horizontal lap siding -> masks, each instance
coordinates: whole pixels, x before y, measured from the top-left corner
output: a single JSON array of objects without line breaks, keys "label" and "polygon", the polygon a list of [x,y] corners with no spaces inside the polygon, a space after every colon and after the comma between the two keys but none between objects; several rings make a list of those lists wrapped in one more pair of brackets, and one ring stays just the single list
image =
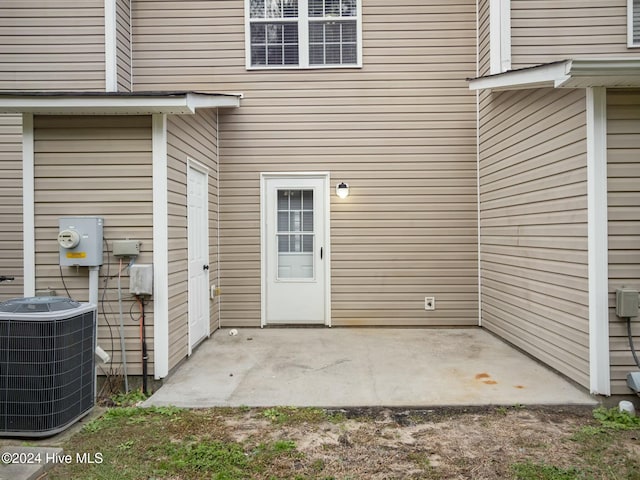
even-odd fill
[{"label": "horizontal lap siding", "polygon": [[[254,326],[260,325],[260,259],[259,184],[260,172],[293,171],[329,171],[334,185],[338,181],[348,181],[353,193],[346,202],[331,198],[332,268],[332,311],[333,325],[477,325],[477,292],[475,94],[469,91],[465,79],[475,74],[475,1],[436,2],[363,0],[363,69],[245,70],[243,0],[213,2],[139,1],[134,3],[134,73],[136,89],[189,89],[219,92],[244,92],[241,108],[220,112],[221,204],[221,320],[223,325]],[[424,311],[424,296],[435,295],[438,309],[433,313]]]},{"label": "horizontal lap siding", "polygon": [[0,283],[0,301],[13,297],[23,297],[23,241],[22,234],[23,230],[22,217],[22,120],[20,115],[0,115],[0,275],[15,276],[13,283]]},{"label": "horizontal lap siding", "polygon": [[[624,286],[640,290],[640,91],[609,90],[607,95],[608,103],[607,145],[608,149],[608,220],[610,339],[612,394],[627,394],[631,392],[626,385],[626,373],[637,370],[631,353],[628,341],[626,323],[615,315],[615,289]],[[637,318],[632,323],[632,331],[637,352],[640,345],[640,324]]]},{"label": "horizontal lap siding", "polygon": [[29,0],[3,0],[0,4],[0,90],[105,90],[104,4],[104,0],[69,1]]},{"label": "horizontal lap siding", "polygon": [[[60,272],[57,238],[59,218],[69,216],[104,216],[104,234],[109,252],[114,240],[130,238],[142,241],[141,253],[135,262],[139,264],[152,264],[152,190],[151,167],[151,126],[149,117],[80,117],[36,116],[35,121],[35,211],[36,233],[36,289],[53,288],[60,295],[66,295]],[[118,298],[117,290],[118,260],[106,251],[104,255],[105,264],[100,268],[99,345],[113,356],[113,361],[106,368],[120,369]],[[138,322],[131,319],[130,310],[137,321],[140,312],[128,290],[128,272],[123,270],[121,279],[123,291],[125,334],[129,374],[141,374],[141,360]],[[81,301],[88,301],[88,268],[62,267],[64,280],[71,296]],[[147,342],[151,360],[149,372],[153,373],[153,308],[152,302],[146,306]]]},{"label": "horizontal lap siding", "polygon": [[131,64],[131,23],[130,19],[131,9],[131,0],[117,0],[116,9],[116,22],[117,74],[118,91],[132,91]]},{"label": "horizontal lap siding", "polygon": [[583,385],[588,386],[588,297],[587,250],[586,120],[584,90],[536,90],[481,94],[480,169],[482,311],[482,325]]},{"label": "horizontal lap siding", "polygon": [[[168,159],[169,219],[169,331],[169,369],[173,367],[188,354],[188,253],[187,220],[187,158],[198,162],[208,168],[209,224],[210,284],[216,284],[218,273],[217,231],[218,199],[217,188],[218,174],[217,151],[217,119],[215,110],[200,110],[197,115],[170,116],[168,121],[167,136]],[[219,325],[218,298],[214,301],[210,301],[210,328],[212,333]]]},{"label": "horizontal lap siding", "polygon": [[489,0],[479,0],[478,5],[478,26],[477,30],[478,46],[478,58],[477,63],[478,69],[477,76],[483,76],[489,74],[490,68],[490,4]]},{"label": "horizontal lap siding", "polygon": [[519,0],[511,2],[511,17],[512,69],[520,68],[563,59],[584,57],[613,58],[629,55],[638,56],[638,49],[627,49],[627,0],[610,0],[606,2],[599,0]]}]

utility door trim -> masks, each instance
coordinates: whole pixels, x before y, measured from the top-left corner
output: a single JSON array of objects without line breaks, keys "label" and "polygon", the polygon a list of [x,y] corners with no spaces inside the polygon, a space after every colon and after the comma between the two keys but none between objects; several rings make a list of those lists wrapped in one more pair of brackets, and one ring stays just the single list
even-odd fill
[{"label": "utility door trim", "polygon": [[[324,325],[330,327],[331,323],[331,257],[330,234],[330,176],[328,172],[262,172],[260,176],[260,240],[261,262],[261,327],[268,325],[267,310],[268,279],[267,262],[267,236],[266,219],[269,212],[267,202],[267,181],[272,180],[294,180],[298,179],[302,181],[308,180],[319,179],[323,181],[323,193],[324,227],[321,239],[323,248],[322,259],[317,268],[322,268],[324,279]],[[317,248],[314,254],[318,255]]]}]

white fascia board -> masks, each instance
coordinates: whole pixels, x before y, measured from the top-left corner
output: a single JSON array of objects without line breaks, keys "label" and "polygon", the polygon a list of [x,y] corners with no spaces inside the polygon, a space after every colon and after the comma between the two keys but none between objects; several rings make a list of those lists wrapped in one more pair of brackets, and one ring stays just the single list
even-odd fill
[{"label": "white fascia board", "polygon": [[208,95],[204,95],[196,93],[187,93],[187,104],[194,113],[199,108],[213,108],[236,107],[240,107],[240,99],[242,98],[242,94],[217,95],[216,96]]},{"label": "white fascia board", "polygon": [[568,79],[568,72],[571,65],[571,60],[558,62],[520,70],[515,70],[500,74],[482,77],[469,80],[469,86],[470,90],[482,90],[486,89],[497,90],[509,90],[548,87],[554,87]]},{"label": "white fascia board", "polygon": [[640,59],[578,59],[574,60],[568,60],[482,77],[469,80],[469,90],[512,90],[536,88],[575,88],[598,87],[640,87]]},{"label": "white fascia board", "polygon": [[570,88],[575,87],[608,87],[624,86],[635,87],[640,86],[640,59],[601,59],[603,60],[582,59],[582,60],[572,60],[569,74],[569,78],[558,86]]},{"label": "white fascia board", "polygon": [[112,114],[127,115],[158,114],[195,114],[197,108],[239,107],[239,95],[207,95],[191,93],[186,93],[181,95],[153,96],[124,96],[56,95],[48,96],[44,95],[32,96],[27,95],[14,96],[8,95],[4,96],[0,95],[0,113],[28,113],[48,115],[62,114],[97,115],[108,115]]}]

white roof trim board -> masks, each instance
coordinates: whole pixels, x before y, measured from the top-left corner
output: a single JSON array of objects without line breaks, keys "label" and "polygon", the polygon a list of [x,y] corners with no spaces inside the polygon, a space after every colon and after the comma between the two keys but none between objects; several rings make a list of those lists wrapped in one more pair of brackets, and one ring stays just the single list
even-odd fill
[{"label": "white roof trim board", "polygon": [[512,90],[538,88],[576,88],[599,87],[640,87],[640,59],[596,59],[590,60],[586,59],[574,60],[570,59],[517,70],[512,70],[504,73],[469,79],[469,90],[481,90],[486,89],[497,90]]},{"label": "white roof trim board", "polygon": [[242,94],[209,94],[193,92],[138,92],[134,93],[76,92],[0,92],[0,113],[29,113],[43,115],[122,115],[165,114],[195,114],[197,109],[204,108],[239,107]]}]

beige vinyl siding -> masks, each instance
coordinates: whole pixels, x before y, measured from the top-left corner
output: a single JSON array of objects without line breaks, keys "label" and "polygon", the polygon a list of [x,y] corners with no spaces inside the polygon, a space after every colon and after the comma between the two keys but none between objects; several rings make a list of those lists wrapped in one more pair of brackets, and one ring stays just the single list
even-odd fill
[{"label": "beige vinyl siding", "polygon": [[[608,150],[608,220],[610,341],[612,394],[631,394],[626,385],[626,373],[638,370],[631,354],[628,341],[626,323],[615,315],[615,289],[624,286],[640,290],[640,90],[608,90],[607,96],[608,104],[607,142]],[[632,331],[637,352],[640,356],[640,324],[637,318],[632,321]]]},{"label": "beige vinyl siding", "polygon": [[[139,1],[134,3],[134,73],[136,90],[188,89],[218,92],[244,92],[241,108],[220,112],[220,252],[221,320],[223,325],[256,326],[260,325],[260,172],[330,172],[332,192],[336,182],[347,181],[353,194],[344,203],[331,196],[332,270],[332,313],[333,325],[477,325],[477,266],[475,94],[469,91],[465,80],[476,71],[475,1],[434,2],[365,0],[363,4],[363,68],[249,71],[245,70],[244,1],[211,2]],[[424,311],[424,296],[436,296],[437,311]]]},{"label": "beige vinyl siding", "polygon": [[[217,190],[218,174],[217,151],[217,112],[213,110],[199,110],[196,115],[170,116],[168,120],[167,135],[168,157],[169,225],[169,370],[188,354],[188,256],[187,223],[187,159],[194,160],[208,168],[209,224],[210,284],[217,284],[218,268],[217,235],[218,195]],[[219,325],[218,298],[210,302],[210,328],[212,333]]]},{"label": "beige vinyl siding", "polygon": [[511,18],[512,68],[515,69],[562,59],[586,57],[613,58],[629,55],[637,56],[637,50],[627,48],[627,0],[611,0],[604,2],[600,0],[519,0],[511,2]]},{"label": "beige vinyl siding", "polygon": [[[53,288],[60,295],[66,295],[60,275],[57,238],[59,218],[69,216],[100,216],[104,218],[104,236],[111,251],[113,240],[130,238],[142,241],[141,253],[135,261],[139,264],[152,263],[152,190],[151,167],[151,117],[69,116],[36,116],[35,121],[35,210],[36,232],[36,289]],[[105,263],[100,270],[99,345],[114,357],[108,368],[120,369],[118,298],[117,291],[118,259],[105,252]],[[125,269],[122,274],[128,373],[141,375],[139,325],[128,316],[131,308],[136,321],[140,311],[128,291],[128,275]],[[72,297],[81,301],[88,301],[88,268],[63,267],[64,280]],[[149,374],[153,373],[153,302],[146,306],[147,341],[150,357]]]},{"label": "beige vinyl siding", "polygon": [[104,0],[69,1],[29,0],[3,0],[0,4],[0,90],[105,90],[104,4]]},{"label": "beige vinyl siding", "polygon": [[478,57],[477,61],[478,65],[478,69],[477,76],[483,76],[489,74],[490,70],[490,2],[487,0],[482,0],[478,2],[478,27],[477,31],[478,51]]},{"label": "beige vinyl siding", "polygon": [[584,90],[563,90],[539,89],[481,95],[480,156],[481,258],[482,325],[488,329],[586,387],[589,383],[588,348],[587,196],[586,174],[586,103]]},{"label": "beige vinyl siding", "polygon": [[22,120],[20,115],[0,115],[0,275],[15,276],[15,282],[0,284],[0,301],[13,297],[23,297],[23,265],[22,182]]},{"label": "beige vinyl siding", "polygon": [[116,37],[117,59],[117,77],[118,91],[132,91],[131,63],[132,50],[131,45],[131,0],[117,0],[116,7]]}]

